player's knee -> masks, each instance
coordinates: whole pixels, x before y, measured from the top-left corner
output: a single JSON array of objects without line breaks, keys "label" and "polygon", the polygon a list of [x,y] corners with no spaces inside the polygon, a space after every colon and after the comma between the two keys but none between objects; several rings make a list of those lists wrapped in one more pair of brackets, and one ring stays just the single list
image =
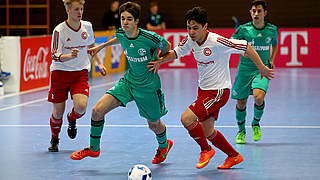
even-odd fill
[{"label": "player's knee", "polygon": [[160,124],[159,122],[148,122],[149,129],[155,132],[157,132],[159,128]]},{"label": "player's knee", "polygon": [[264,100],[264,97],[260,95],[256,95],[254,96],[255,104],[257,104],[259,106],[263,104]]},{"label": "player's knee", "polygon": [[63,115],[63,112],[60,112],[57,111],[53,112],[53,117],[57,119],[62,119]]},{"label": "player's knee", "polygon": [[92,118],[93,120],[98,119],[100,119],[104,117],[103,109],[102,109],[97,106],[95,106],[92,110]]},{"label": "player's knee", "polygon": [[76,112],[79,114],[84,114],[86,112],[87,104],[80,104],[76,107],[75,108]]},{"label": "player's knee", "polygon": [[192,119],[191,116],[187,115],[189,114],[183,113],[181,117],[181,122],[185,128],[186,127],[188,126],[192,123]]},{"label": "player's knee", "polygon": [[248,101],[244,100],[238,100],[237,103],[237,105],[236,105],[239,110],[242,110],[246,108],[246,102]]}]

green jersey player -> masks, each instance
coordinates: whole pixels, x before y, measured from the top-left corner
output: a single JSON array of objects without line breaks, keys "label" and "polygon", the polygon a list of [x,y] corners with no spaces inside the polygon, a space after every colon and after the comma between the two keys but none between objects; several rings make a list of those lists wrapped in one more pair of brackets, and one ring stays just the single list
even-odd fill
[{"label": "green jersey player", "polygon": [[[233,99],[237,99],[236,112],[236,117],[239,130],[236,139],[236,143],[241,144],[245,143],[245,138],[246,132],[245,125],[247,97],[253,94],[254,98],[254,118],[252,122],[253,138],[254,142],[260,140],[261,136],[261,132],[259,122],[264,111],[264,98],[268,88],[269,80],[264,77],[260,79],[260,74],[254,63],[246,59],[248,58],[241,55],[231,96]],[[243,39],[249,42],[251,45],[257,52],[265,65],[271,68],[274,68],[274,60],[278,47],[278,32],[277,27],[265,21],[264,19],[267,14],[267,8],[264,0],[254,0],[251,4],[250,14],[252,18],[252,22],[249,22],[240,26],[232,36],[235,39]]]},{"label": "green jersey player", "polygon": [[104,125],[104,117],[106,113],[119,106],[124,106],[131,101],[135,101],[141,116],[147,119],[149,127],[156,135],[159,146],[152,163],[157,164],[164,161],[173,144],[171,140],[167,139],[166,132],[166,127],[160,118],[167,113],[164,101],[164,96],[161,87],[161,82],[158,73],[150,72],[147,66],[148,62],[156,60],[158,53],[157,49],[161,49],[159,56],[162,56],[170,50],[170,44],[167,40],[153,32],[146,31],[137,27],[141,10],[140,5],[132,2],[127,2],[120,6],[119,10],[121,21],[121,28],[117,30],[115,38],[94,48],[89,49],[87,52],[93,56],[103,48],[115,44],[121,44],[129,66],[128,70],[115,86],[108,90],[106,94],[97,102],[92,111],[90,135],[90,147],[72,153],[70,157],[76,161],[88,156],[93,157],[98,157],[100,153],[100,141],[102,132]]}]

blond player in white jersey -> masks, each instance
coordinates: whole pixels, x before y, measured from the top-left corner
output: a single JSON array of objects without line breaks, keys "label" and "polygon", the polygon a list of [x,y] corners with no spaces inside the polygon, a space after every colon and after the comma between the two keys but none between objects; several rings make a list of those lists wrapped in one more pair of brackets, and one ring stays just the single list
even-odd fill
[{"label": "blond player in white jersey", "polygon": [[[50,77],[50,88],[48,96],[48,101],[53,103],[53,111],[50,120],[51,133],[52,135],[50,143],[49,152],[58,152],[59,134],[61,129],[63,116],[65,109],[65,104],[68,97],[68,93],[70,92],[74,107],[71,112],[69,112],[67,116],[69,124],[68,129],[68,135],[71,139],[75,138],[77,133],[76,120],[84,115],[86,111],[89,92],[88,76],[88,72],[91,66],[89,57],[87,53],[87,49],[95,45],[93,30],[90,22],[81,20],[85,1],[83,0],[63,0],[68,15],[68,19],[56,26],[53,32],[51,48],[52,56],[52,63],[50,67],[51,76]],[[102,75],[106,75],[106,69],[98,55],[94,56],[97,61],[100,71]]]},{"label": "blond player in white jersey", "polygon": [[199,79],[198,97],[182,115],[181,120],[182,123],[190,135],[199,145],[201,149],[200,159],[196,167],[201,168],[206,166],[215,153],[215,150],[208,144],[207,139],[216,147],[228,155],[224,163],[216,168],[221,169],[227,169],[243,161],[242,155],[235,150],[218,130],[214,128],[214,122],[217,120],[219,111],[227,102],[229,98],[231,86],[231,81],[229,69],[229,60],[232,53],[247,55],[254,62],[261,72],[261,75],[269,79],[273,77],[273,71],[264,65],[255,50],[244,40],[227,39],[217,34],[208,31],[207,13],[202,7],[196,7],[186,12],[185,19],[187,25],[188,35],[180,44],[163,57],[153,62],[149,63],[150,70],[157,70],[161,64],[177,58],[183,57],[192,51],[198,67]]}]

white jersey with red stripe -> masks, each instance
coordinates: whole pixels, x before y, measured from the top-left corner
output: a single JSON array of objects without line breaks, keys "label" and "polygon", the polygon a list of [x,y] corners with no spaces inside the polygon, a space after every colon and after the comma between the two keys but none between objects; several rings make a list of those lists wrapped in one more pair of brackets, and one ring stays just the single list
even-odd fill
[{"label": "white jersey with red stripe", "polygon": [[240,54],[244,53],[247,49],[247,41],[243,40],[229,39],[223,37],[215,33],[207,32],[207,35],[205,39],[202,44],[198,44],[198,43],[194,41],[188,36],[180,42],[178,46],[174,48],[177,58],[182,57],[186,55],[191,51],[193,52],[193,55],[197,63],[199,79],[199,87],[203,90],[209,90],[226,89],[224,88],[232,89],[229,67],[230,54]]},{"label": "white jersey with red stripe", "polygon": [[[87,53],[88,46],[94,43],[94,35],[91,22],[81,20],[80,25],[78,29],[73,28],[65,21],[56,26],[53,32],[52,40],[51,45],[52,59],[52,63],[50,67],[50,71],[58,70],[71,71],[79,71],[85,69],[90,70],[91,64],[90,66],[90,61],[89,56]],[[61,54],[70,54],[74,48],[79,50],[77,57],[67,61],[63,62],[60,60]]]}]

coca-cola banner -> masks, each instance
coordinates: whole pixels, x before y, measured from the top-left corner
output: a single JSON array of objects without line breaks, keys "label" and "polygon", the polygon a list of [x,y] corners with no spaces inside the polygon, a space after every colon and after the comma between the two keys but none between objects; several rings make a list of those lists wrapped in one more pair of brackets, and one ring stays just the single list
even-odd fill
[{"label": "coca-cola banner", "polygon": [[[279,28],[279,39],[278,50],[275,62],[276,67],[320,67],[320,61],[317,60],[320,55],[319,47],[318,43],[320,42],[320,28],[311,28],[287,29]],[[161,68],[196,68],[196,61],[195,63],[192,53],[183,57],[175,60],[162,65],[161,64]],[[160,35],[167,39],[171,44],[172,48],[178,45],[181,40],[187,35],[187,31],[183,30],[166,30],[164,31],[155,31]],[[214,32],[228,38],[234,33],[235,29],[230,28],[228,29],[214,29],[209,31]],[[237,67],[239,60],[239,55],[232,55],[230,59],[230,67]]]},{"label": "coca-cola banner", "polygon": [[49,69],[51,62],[51,54],[50,50],[51,36],[47,37],[39,37],[21,38],[20,42],[21,44],[21,60],[20,83],[20,92],[33,89],[44,87],[49,85],[50,70]]}]

